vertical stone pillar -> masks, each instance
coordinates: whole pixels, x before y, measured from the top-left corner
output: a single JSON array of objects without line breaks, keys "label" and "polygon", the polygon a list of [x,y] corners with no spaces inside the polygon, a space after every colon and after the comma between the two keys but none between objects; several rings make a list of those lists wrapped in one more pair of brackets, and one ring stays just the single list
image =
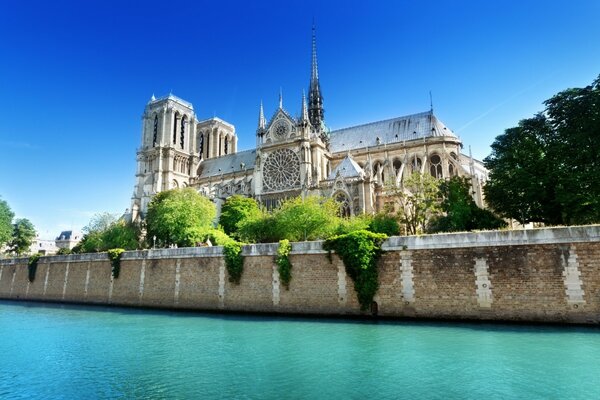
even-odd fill
[{"label": "vertical stone pillar", "polygon": [[491,308],[493,300],[492,296],[491,283],[489,279],[488,267],[486,258],[482,257],[483,258],[475,258],[475,264],[474,271],[476,279],[476,286],[477,300],[479,307],[484,308]]},{"label": "vertical stone pillar", "polygon": [[222,309],[224,308],[225,283],[225,267],[224,260],[221,260],[221,264],[219,268],[219,286],[218,290],[219,302],[219,308]]},{"label": "vertical stone pillar", "polygon": [[179,302],[180,284],[180,272],[181,260],[177,259],[176,263],[175,278],[174,299],[174,305],[178,306]]},{"label": "vertical stone pillar", "polygon": [[346,271],[344,265],[340,262],[338,265],[338,301],[341,306],[345,306],[347,302],[347,298],[346,275]]},{"label": "vertical stone pillar", "polygon": [[280,277],[278,269],[278,267],[274,262],[272,269],[272,298],[273,306],[277,307],[279,305],[280,301]]},{"label": "vertical stone pillar", "polygon": [[401,284],[402,290],[401,294],[406,306],[407,305],[412,305],[415,299],[414,278],[412,262],[412,253],[409,251],[400,251],[400,266]]},{"label": "vertical stone pillar", "polygon": [[571,244],[569,251],[567,260],[563,254],[563,261],[562,259],[563,267],[563,280],[565,287],[566,296],[568,304],[575,308],[585,304],[584,294],[585,294],[582,288],[583,283],[581,279],[581,274],[579,268],[575,246]]},{"label": "vertical stone pillar", "polygon": [[139,304],[142,304],[143,300],[144,287],[145,281],[145,275],[146,261],[145,257],[142,261],[142,263],[140,271],[140,276],[138,292],[138,300]]}]

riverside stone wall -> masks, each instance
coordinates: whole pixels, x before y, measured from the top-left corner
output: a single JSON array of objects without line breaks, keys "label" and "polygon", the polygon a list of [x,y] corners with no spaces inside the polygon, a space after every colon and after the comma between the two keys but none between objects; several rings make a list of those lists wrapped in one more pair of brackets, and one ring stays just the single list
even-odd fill
[{"label": "riverside stone wall", "polygon": [[[380,288],[375,298],[376,307],[362,314],[370,315],[376,309],[378,316],[587,323],[600,324],[600,226],[435,235],[391,238],[384,243],[384,253],[380,261]],[[229,283],[221,247],[147,250],[123,253],[119,279],[112,279],[110,262],[105,254],[44,257],[40,259],[34,281],[29,283],[27,259],[0,260],[0,298],[184,309],[335,315],[361,315],[351,279],[347,276],[342,261],[334,254],[330,261],[320,242],[293,243],[291,258],[292,280],[288,291],[281,285],[274,259],[278,244],[249,245],[244,248],[244,272],[239,285]]]}]

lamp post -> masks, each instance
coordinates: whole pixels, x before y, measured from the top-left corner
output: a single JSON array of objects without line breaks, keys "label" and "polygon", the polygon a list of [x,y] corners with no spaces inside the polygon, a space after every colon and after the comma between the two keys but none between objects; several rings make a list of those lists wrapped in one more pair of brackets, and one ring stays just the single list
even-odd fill
[{"label": "lamp post", "polygon": [[153,249],[157,248],[156,247],[156,235],[154,235],[153,238]]}]

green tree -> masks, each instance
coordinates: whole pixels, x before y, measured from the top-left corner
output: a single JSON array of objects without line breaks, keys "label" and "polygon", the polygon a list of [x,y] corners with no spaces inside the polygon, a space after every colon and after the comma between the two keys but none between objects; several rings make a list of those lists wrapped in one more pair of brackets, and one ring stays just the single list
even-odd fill
[{"label": "green tree", "polygon": [[405,226],[407,234],[411,235],[423,233],[427,225],[432,218],[440,214],[439,187],[440,181],[428,174],[422,174],[415,172],[403,181],[402,186],[388,185],[385,189],[394,202],[394,209],[398,217],[400,224]]},{"label": "green tree", "polygon": [[492,153],[483,161],[490,172],[489,179],[484,187],[484,191],[489,207],[504,217],[515,219],[523,224],[533,221],[551,224],[557,224],[561,222],[561,207],[556,198],[556,191],[557,179],[556,170],[557,166],[551,151],[553,131],[550,123],[543,114],[538,114],[533,118],[522,120],[517,127],[507,129],[503,135],[498,136],[492,145]]},{"label": "green tree", "polygon": [[432,232],[441,232],[464,231],[487,229],[497,229],[506,226],[506,223],[501,219],[495,216],[491,211],[479,208],[471,196],[471,185],[468,178],[460,177],[454,177],[440,183],[441,204],[441,209],[444,215],[434,218],[431,222],[429,229]]},{"label": "green tree", "polygon": [[139,239],[141,231],[139,225],[132,223],[128,223],[122,220],[117,219],[115,215],[108,213],[99,213],[92,217],[89,223],[83,229],[84,235],[82,239],[71,251],[75,253],[86,253],[101,252],[116,248],[120,248],[128,250],[134,250],[140,247]]},{"label": "green tree", "polygon": [[397,218],[393,215],[389,213],[385,212],[381,212],[374,215],[369,225],[368,230],[374,233],[382,233],[388,236],[392,236],[399,235],[400,231],[400,227],[398,223]]},{"label": "green tree", "polygon": [[11,240],[13,233],[13,228],[12,221],[14,217],[14,214],[6,201],[0,199],[0,248]]},{"label": "green tree", "polygon": [[223,204],[221,210],[221,214],[219,219],[219,223],[225,233],[231,236],[237,236],[238,224],[242,221],[251,218],[260,217],[260,210],[258,204],[254,199],[239,195],[235,195],[228,198]]},{"label": "green tree", "polygon": [[28,253],[32,243],[36,236],[35,226],[27,219],[23,218],[21,219],[16,219],[13,228],[13,232],[12,239],[9,246],[12,252],[13,252],[20,256],[21,255]]},{"label": "green tree", "polygon": [[333,199],[314,196],[310,196],[304,199],[300,197],[295,198],[284,201],[279,208],[274,213],[276,228],[276,232],[280,234],[280,239],[286,239],[292,241],[301,241],[323,239],[333,234],[339,223],[339,205]]},{"label": "green tree", "polygon": [[277,231],[278,227],[275,218],[271,213],[264,209],[261,209],[257,215],[251,215],[238,223],[238,235],[241,240],[251,243],[273,243],[280,240],[281,234]]},{"label": "green tree", "polygon": [[553,129],[553,134],[551,142],[551,154],[554,161],[554,169],[553,174],[556,178],[556,202],[560,204],[562,223],[566,224],[593,223],[600,222],[600,169],[597,165],[600,152],[600,88],[600,75],[592,84],[583,88],[572,88],[561,92],[545,102],[547,114]]},{"label": "green tree", "polygon": [[158,193],[149,204],[146,221],[148,237],[157,236],[157,243],[164,245],[175,244],[180,247],[193,246],[202,239],[206,230],[211,227],[216,215],[215,205],[207,198],[198,194],[192,187],[182,189],[175,189]]}]

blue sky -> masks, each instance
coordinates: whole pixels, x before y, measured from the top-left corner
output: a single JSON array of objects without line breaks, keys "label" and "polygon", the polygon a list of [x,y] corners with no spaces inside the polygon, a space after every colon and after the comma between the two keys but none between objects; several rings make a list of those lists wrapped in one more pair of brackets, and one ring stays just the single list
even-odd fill
[{"label": "blue sky", "polygon": [[302,90],[308,88],[310,69],[311,24],[316,21],[320,78],[324,96],[327,124],[334,129],[429,110],[429,90],[433,93],[435,114],[460,137],[476,158],[485,158],[495,137],[543,108],[542,102],[564,88],[589,85],[600,73],[600,4],[597,0],[561,1],[390,1],[386,2],[346,1],[239,2],[235,1],[65,1],[39,2],[14,0],[0,2],[0,195],[19,217],[30,218],[43,238],[53,238],[63,229],[82,228],[96,212],[122,213],[129,205],[134,183],[135,155],[141,135],[141,114],[151,95],[162,96],[170,92],[193,103],[198,118],[217,116],[235,124],[241,149],[254,147],[259,102],[263,100],[268,117],[275,111],[281,87],[286,110],[299,114]]}]

